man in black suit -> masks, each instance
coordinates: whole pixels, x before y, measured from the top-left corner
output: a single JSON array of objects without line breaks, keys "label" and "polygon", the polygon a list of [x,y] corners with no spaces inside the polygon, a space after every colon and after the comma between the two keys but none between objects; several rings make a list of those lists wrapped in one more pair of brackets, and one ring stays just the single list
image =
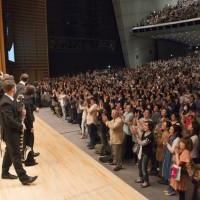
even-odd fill
[{"label": "man in black suit", "polygon": [[[2,124],[2,138],[5,142],[6,143],[6,147],[2,165],[2,173],[1,175],[2,179],[17,179],[19,176],[19,179],[24,186],[33,182],[37,179],[37,176],[31,177],[27,175],[25,170],[23,169],[20,148],[20,136],[21,132],[25,129],[25,125],[21,123],[20,114],[17,108],[16,102],[13,97],[16,92],[16,86],[15,82],[11,80],[8,80],[3,82],[3,86],[4,93],[5,93],[0,102],[1,126]],[[9,173],[9,168],[10,168],[12,164],[13,164],[18,177]]]},{"label": "man in black suit", "polygon": [[[26,84],[27,84],[29,79],[29,75],[25,73],[20,76],[20,81],[16,86],[16,94],[14,95],[15,99],[17,99],[19,95],[24,95],[25,93],[26,88]],[[38,152],[33,152],[33,155],[34,157],[39,156],[40,153]],[[25,149],[24,142],[24,140],[22,144],[21,143],[23,150]]]},{"label": "man in black suit", "polygon": [[17,89],[16,92],[15,97],[16,97],[21,94],[23,94],[24,95],[26,87],[26,85],[28,81],[29,77],[27,73],[26,75],[25,73],[21,75],[20,78],[20,82],[17,84],[16,89]]}]

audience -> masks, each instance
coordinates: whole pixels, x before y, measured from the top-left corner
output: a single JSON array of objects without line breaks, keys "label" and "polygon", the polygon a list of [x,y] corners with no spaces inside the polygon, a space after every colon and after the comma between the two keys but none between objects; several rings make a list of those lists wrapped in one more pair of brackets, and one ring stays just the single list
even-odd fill
[{"label": "audience", "polygon": [[[180,138],[190,136],[192,140],[197,147],[192,153],[194,162],[199,164],[199,133],[193,125],[193,117],[199,128],[200,116],[199,101],[200,75],[199,58],[200,52],[196,51],[185,56],[166,60],[153,61],[137,68],[125,68],[97,70],[89,71],[84,74],[80,74],[72,76],[65,76],[43,80],[37,83],[51,98],[50,106],[53,112],[59,117],[64,116],[68,123],[79,123],[81,130],[81,139],[85,139],[88,132],[90,141],[88,145],[89,149],[94,149],[96,144],[101,143],[101,150],[97,152],[103,157],[98,158],[102,162],[109,162],[114,165],[116,164],[115,171],[122,169],[122,158],[134,159],[138,163],[140,171],[141,165],[145,166],[144,170],[140,172],[140,178],[143,183],[141,187],[145,187],[149,186],[149,179],[148,175],[155,175],[161,178],[157,183],[170,185],[164,194],[167,195],[173,195],[177,190],[169,184],[171,179],[171,167],[174,157],[174,148],[179,146]],[[152,123],[154,128],[150,130],[154,137],[151,141],[151,155],[148,155],[149,165],[143,164],[147,161],[139,156],[139,151],[135,153],[131,151],[134,144],[143,145],[141,136],[145,131],[144,126],[147,121]],[[117,148],[113,142],[113,131],[115,134],[115,129],[108,124],[115,121],[115,119],[122,119],[122,130],[119,135],[119,142]],[[59,97],[62,91],[66,94],[65,101],[65,107],[61,108]],[[109,115],[113,109],[116,114]],[[67,112],[64,114],[63,108]]]},{"label": "audience", "polygon": [[180,1],[179,2],[177,5],[173,6],[168,5],[161,10],[156,12],[156,11],[153,12],[139,23],[137,26],[143,26],[159,24],[172,22],[190,19],[197,18],[199,18],[200,16],[200,1],[186,0],[187,1],[184,0]]},{"label": "audience", "polygon": [[[190,137],[194,147],[191,153],[192,159],[195,163],[199,163],[199,137],[200,115],[200,102],[199,98],[200,94],[200,69],[199,60],[200,52],[196,51],[185,56],[166,60],[153,61],[137,68],[126,68],[95,70],[72,76],[64,76],[55,78],[51,78],[39,81],[35,84],[36,88],[35,100],[37,105],[40,107],[48,105],[54,114],[72,124],[78,123],[80,128],[81,139],[87,138],[87,133],[90,141],[88,145],[89,149],[95,149],[98,143],[101,143],[100,158],[100,162],[109,162],[115,166],[114,171],[122,170],[122,158],[134,159],[138,163],[139,175],[139,179],[135,182],[142,182],[141,188],[144,188],[150,185],[149,180],[149,175],[155,175],[161,178],[157,183],[170,185],[164,194],[170,196],[176,192],[177,187],[171,179],[171,166],[175,159],[176,147],[179,147],[181,138]],[[132,149],[134,145],[139,146],[138,151],[132,153]],[[6,79],[14,79],[9,74]],[[180,197],[185,196],[181,192]]]}]

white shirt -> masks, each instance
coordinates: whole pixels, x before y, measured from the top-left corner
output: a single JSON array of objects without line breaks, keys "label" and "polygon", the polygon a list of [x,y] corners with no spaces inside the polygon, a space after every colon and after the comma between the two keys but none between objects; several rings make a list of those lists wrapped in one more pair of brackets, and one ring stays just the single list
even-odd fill
[{"label": "white shirt", "polygon": [[87,109],[83,106],[79,104],[79,109],[83,111],[82,114],[82,119],[86,119],[86,114],[87,116],[86,110]]},{"label": "white shirt", "polygon": [[60,104],[62,107],[66,105],[66,100],[65,99],[66,95],[62,94],[59,95]]},{"label": "white shirt", "polygon": [[26,83],[22,81],[18,82],[24,85],[26,85]]},{"label": "white shirt", "polygon": [[89,109],[86,111],[88,112],[87,115],[87,124],[89,125],[93,123],[96,124],[97,122],[97,111],[95,111],[97,108],[98,107],[97,104],[92,104],[94,105],[91,105]]},{"label": "white shirt", "polygon": [[13,102],[14,100],[15,99],[11,96],[9,96],[6,92],[5,95],[11,99]]},{"label": "white shirt", "polygon": [[192,149],[191,154],[192,158],[198,158],[199,146],[199,139],[197,135],[193,135],[191,138],[191,139],[193,143],[193,151]]},{"label": "white shirt", "polygon": [[167,145],[168,150],[172,153],[174,153],[174,151],[175,147],[179,147],[180,138],[178,136],[172,143],[172,145],[168,144]]}]

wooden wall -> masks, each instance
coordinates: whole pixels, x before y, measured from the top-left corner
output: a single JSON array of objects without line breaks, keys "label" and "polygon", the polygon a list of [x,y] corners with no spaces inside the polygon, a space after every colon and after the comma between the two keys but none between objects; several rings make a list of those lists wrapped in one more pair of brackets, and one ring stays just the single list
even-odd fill
[{"label": "wooden wall", "polygon": [[[46,0],[19,0],[15,1],[11,0],[2,0],[4,27],[4,31],[5,45],[7,72],[14,75],[17,81],[21,73],[27,73],[33,81],[42,79],[42,78],[50,76],[49,75],[48,52],[47,25]],[[10,48],[14,41],[15,58],[15,62],[8,61],[8,54],[7,52]]]},{"label": "wooden wall", "polygon": [[0,0],[0,71],[4,72],[5,74],[6,70],[5,61],[5,57],[4,42],[4,35],[2,29],[3,31],[3,26],[2,11],[2,0]]}]

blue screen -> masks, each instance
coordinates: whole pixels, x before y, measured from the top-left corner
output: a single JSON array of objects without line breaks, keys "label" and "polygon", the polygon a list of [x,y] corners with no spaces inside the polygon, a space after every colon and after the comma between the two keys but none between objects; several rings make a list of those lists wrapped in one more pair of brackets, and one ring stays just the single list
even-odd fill
[{"label": "blue screen", "polygon": [[14,47],[14,43],[13,41],[11,49],[10,50],[9,52],[8,50],[8,60],[14,62],[15,62],[15,58]]}]

